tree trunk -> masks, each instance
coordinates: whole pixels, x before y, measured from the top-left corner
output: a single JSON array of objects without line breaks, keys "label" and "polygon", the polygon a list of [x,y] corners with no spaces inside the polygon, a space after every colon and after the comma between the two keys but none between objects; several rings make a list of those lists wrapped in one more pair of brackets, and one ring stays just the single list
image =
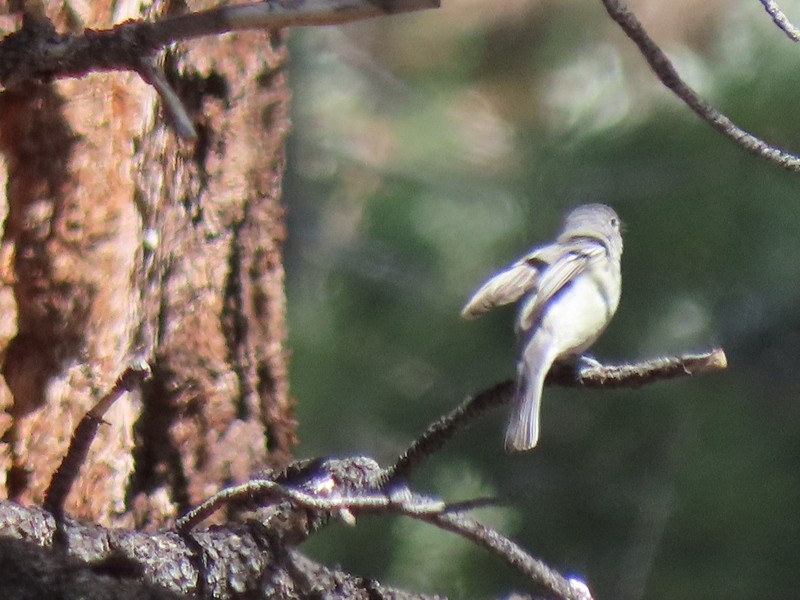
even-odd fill
[{"label": "tree trunk", "polygon": [[[1,427],[0,466],[6,497],[39,505],[50,478],[63,456],[76,422],[135,356],[149,360],[154,377],[139,391],[124,394],[108,414],[65,508],[70,515],[104,525],[158,527],[224,485],[244,480],[259,467],[287,462],[295,428],[287,384],[285,308],[281,246],[285,231],[279,195],[289,117],[284,34],[263,32],[202,39],[174,49],[165,59],[165,71],[189,110],[199,134],[195,142],[180,141],[165,122],[157,94],[134,74],[112,72],[0,92],[0,150],[4,158],[6,218],[0,255],[2,273],[0,342],[5,348],[2,371],[7,386],[0,386]],[[179,4],[158,0],[154,4],[100,1],[75,5],[86,27],[105,27],[128,18],[159,17]],[[44,10],[60,30],[75,24],[70,7],[49,0]]]}]

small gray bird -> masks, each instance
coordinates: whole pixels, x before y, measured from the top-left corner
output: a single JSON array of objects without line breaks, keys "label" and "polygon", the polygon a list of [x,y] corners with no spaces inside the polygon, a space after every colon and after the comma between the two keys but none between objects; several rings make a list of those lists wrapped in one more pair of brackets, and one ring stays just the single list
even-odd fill
[{"label": "small gray bird", "polygon": [[505,438],[507,451],[525,451],[536,446],[539,436],[539,415],[544,379],[554,362],[577,356],[591,346],[605,329],[617,309],[621,290],[621,268],[622,242],[619,218],[613,209],[603,204],[588,204],[576,208],[567,215],[561,232],[554,243],[534,249],[515,263],[492,277],[473,295],[461,313],[464,318],[475,318],[493,307],[511,303],[522,299],[515,328],[524,348],[519,363],[514,403]]}]

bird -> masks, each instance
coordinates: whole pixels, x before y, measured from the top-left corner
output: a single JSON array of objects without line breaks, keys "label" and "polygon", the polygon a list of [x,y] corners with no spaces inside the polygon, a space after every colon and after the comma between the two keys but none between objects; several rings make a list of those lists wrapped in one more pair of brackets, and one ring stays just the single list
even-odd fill
[{"label": "bird", "polygon": [[603,204],[585,204],[575,208],[567,214],[560,232],[553,242],[534,248],[514,263],[494,275],[474,293],[461,312],[462,317],[470,319],[477,317],[494,307],[520,302],[515,327],[521,348],[512,408],[505,436],[505,449],[510,452],[526,451],[535,447],[539,439],[542,389],[546,375],[554,363],[575,358],[587,350],[601,335],[617,310],[621,292],[621,259],[623,250],[620,219],[612,208]]}]

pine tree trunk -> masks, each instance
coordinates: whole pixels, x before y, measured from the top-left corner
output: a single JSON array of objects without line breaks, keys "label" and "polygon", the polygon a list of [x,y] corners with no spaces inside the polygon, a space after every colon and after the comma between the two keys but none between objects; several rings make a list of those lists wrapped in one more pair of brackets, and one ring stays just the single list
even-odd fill
[{"label": "pine tree trunk", "polygon": [[[180,141],[165,122],[157,94],[135,74],[113,72],[0,92],[0,141],[6,185],[1,207],[6,209],[0,261],[0,343],[5,348],[0,389],[0,472],[6,497],[39,505],[51,475],[63,456],[76,422],[135,356],[149,360],[154,376],[140,391],[126,393],[110,411],[65,508],[70,515],[105,525],[157,527],[224,485],[244,480],[259,467],[287,462],[295,426],[287,383],[285,308],[281,246],[284,235],[283,209],[279,201],[288,119],[284,34],[265,32],[202,39],[172,50],[164,61],[167,73],[194,120],[199,134],[195,142]],[[86,27],[107,27],[128,18],[157,17],[179,4],[158,0],[143,13],[146,3],[99,1],[74,5]],[[44,10],[61,31],[72,21],[67,5],[48,0]]]}]

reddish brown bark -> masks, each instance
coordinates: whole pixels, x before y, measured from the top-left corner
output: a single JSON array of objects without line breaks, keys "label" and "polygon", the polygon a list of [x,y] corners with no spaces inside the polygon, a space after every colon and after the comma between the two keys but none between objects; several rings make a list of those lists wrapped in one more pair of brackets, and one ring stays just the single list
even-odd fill
[{"label": "reddish brown bark", "polygon": [[[5,347],[3,373],[7,386],[0,388],[2,443],[0,447],[0,473],[6,476],[4,495],[29,503],[40,503],[51,475],[64,453],[75,423],[135,355],[150,359],[155,377],[139,392],[125,394],[109,413],[65,509],[70,514],[104,524],[158,526],[228,482],[239,482],[263,465],[287,461],[295,427],[287,387],[282,260],[283,212],[279,199],[289,95],[284,70],[286,55],[281,34],[265,32],[196,41],[167,57],[167,70],[198,126],[197,142],[180,142],[163,121],[157,95],[133,73],[101,74],[0,93],[0,147],[7,172],[5,224],[1,256],[6,285],[0,289],[0,342]],[[86,26],[109,26],[113,21],[138,16],[138,2],[112,17],[106,2],[93,2],[83,17]],[[60,29],[67,25],[59,2],[46,11]],[[157,2],[152,15],[166,11],[164,2]]]}]

